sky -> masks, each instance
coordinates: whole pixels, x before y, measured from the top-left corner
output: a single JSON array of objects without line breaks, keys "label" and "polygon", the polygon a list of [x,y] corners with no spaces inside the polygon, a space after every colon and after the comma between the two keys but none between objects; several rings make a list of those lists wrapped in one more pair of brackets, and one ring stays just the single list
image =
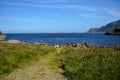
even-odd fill
[{"label": "sky", "polygon": [[86,32],[89,28],[96,27],[100,27],[105,25],[110,22],[119,20],[120,18],[120,0],[0,0],[0,31],[4,32],[5,33],[48,33],[67,32],[65,33],[74,32]]}]

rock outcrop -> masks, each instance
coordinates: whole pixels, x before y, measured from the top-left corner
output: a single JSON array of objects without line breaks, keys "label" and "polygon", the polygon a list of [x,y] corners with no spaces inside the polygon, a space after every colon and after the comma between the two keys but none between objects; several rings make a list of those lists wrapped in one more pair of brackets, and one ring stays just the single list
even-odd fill
[{"label": "rock outcrop", "polygon": [[1,31],[0,33],[0,41],[4,41],[6,38],[6,37]]},{"label": "rock outcrop", "polygon": [[66,46],[68,46],[80,48],[93,48],[96,47],[87,43],[79,43],[75,44],[71,43],[66,43]]},{"label": "rock outcrop", "polygon": [[21,40],[8,40],[7,43],[18,44],[26,44],[26,42]]},{"label": "rock outcrop", "polygon": [[118,29],[111,30],[106,32],[105,35],[120,35],[120,28],[116,28]]}]

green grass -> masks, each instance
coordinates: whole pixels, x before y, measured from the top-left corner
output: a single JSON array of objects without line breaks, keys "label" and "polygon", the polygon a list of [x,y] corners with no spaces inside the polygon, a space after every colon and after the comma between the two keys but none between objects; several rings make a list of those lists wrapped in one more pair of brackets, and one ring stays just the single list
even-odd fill
[{"label": "green grass", "polygon": [[77,49],[74,48],[70,49],[72,48],[65,49],[62,51],[63,55],[62,56],[63,63],[62,67],[65,71],[65,73],[64,73],[66,77],[70,80],[119,80],[120,78],[120,47],[118,48],[97,48]]},{"label": "green grass", "polygon": [[[46,64],[47,67],[53,70],[58,71],[60,66],[62,65],[61,58],[61,51],[60,53],[61,49],[62,48],[56,48],[56,54],[55,52],[54,56],[50,57],[52,58],[48,60],[50,61]],[[52,52],[52,54],[53,54],[53,53]]]},{"label": "green grass", "polygon": [[2,74],[11,72],[12,70],[16,68],[20,68],[25,66],[42,58],[47,55],[48,55],[49,52],[53,52],[54,54],[55,50],[55,49],[51,47],[49,47],[49,48],[45,46],[35,45],[19,44],[10,44],[0,43],[0,75]]},{"label": "green grass", "polygon": [[[85,48],[85,49],[69,47],[56,48],[49,46],[36,45],[22,44],[16,44],[0,43],[0,75],[7,73],[9,73],[15,69],[17,68],[21,68],[43,58],[43,59],[49,59],[46,61],[48,61],[46,65],[44,65],[51,69],[58,70],[60,66],[64,71],[64,75],[69,79],[67,80],[119,80],[120,78],[120,47],[101,48]],[[47,58],[46,57],[47,55]]]}]

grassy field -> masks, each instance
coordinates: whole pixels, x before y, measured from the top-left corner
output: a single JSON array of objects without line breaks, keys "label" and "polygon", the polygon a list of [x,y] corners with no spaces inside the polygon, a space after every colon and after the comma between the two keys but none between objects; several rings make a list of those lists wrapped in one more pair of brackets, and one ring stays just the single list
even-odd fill
[{"label": "grassy field", "polygon": [[68,48],[63,50],[62,53],[63,53],[62,57],[63,63],[62,68],[63,68],[65,72],[64,75],[70,80],[119,80],[120,78],[120,47],[118,48],[114,48],[114,47],[112,48],[93,48],[89,49],[91,48],[84,49]]},{"label": "grassy field", "polygon": [[53,54],[55,55],[48,64],[45,65],[49,67],[49,68],[54,69],[62,68],[64,70],[64,74],[68,79],[69,80],[119,80],[120,78],[120,47],[102,48],[85,48],[85,49],[69,47],[55,48],[51,46],[34,45],[26,44],[16,44],[0,43],[0,75],[4,75],[3,74],[12,72],[13,70],[17,68],[21,68],[25,66],[28,66],[36,61],[37,61],[45,57],[46,56],[51,56],[51,54]]},{"label": "grassy field", "polygon": [[0,43],[0,75],[2,74],[11,72],[13,69],[17,68],[21,68],[29,64],[33,63],[38,60],[45,57],[46,56],[51,52],[55,53],[53,52],[55,52],[55,48],[48,46],[50,47],[37,45],[17,44],[12,44],[4,43]]}]

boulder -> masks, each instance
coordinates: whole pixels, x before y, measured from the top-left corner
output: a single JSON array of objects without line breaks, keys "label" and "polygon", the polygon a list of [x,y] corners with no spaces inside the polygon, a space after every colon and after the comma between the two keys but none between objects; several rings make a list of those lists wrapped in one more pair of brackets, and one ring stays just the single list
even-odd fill
[{"label": "boulder", "polygon": [[4,41],[6,38],[6,37],[1,31],[0,33],[0,41]]},{"label": "boulder", "polygon": [[78,43],[76,44],[72,44],[72,47],[85,48],[93,48],[94,46],[87,43],[81,43],[83,44]]},{"label": "boulder", "polygon": [[37,42],[33,43],[36,45],[41,45],[41,43]]},{"label": "boulder", "polygon": [[21,40],[8,40],[7,43],[18,44],[24,44],[27,43]]},{"label": "boulder", "polygon": [[58,45],[54,45],[55,48],[61,47]]}]

